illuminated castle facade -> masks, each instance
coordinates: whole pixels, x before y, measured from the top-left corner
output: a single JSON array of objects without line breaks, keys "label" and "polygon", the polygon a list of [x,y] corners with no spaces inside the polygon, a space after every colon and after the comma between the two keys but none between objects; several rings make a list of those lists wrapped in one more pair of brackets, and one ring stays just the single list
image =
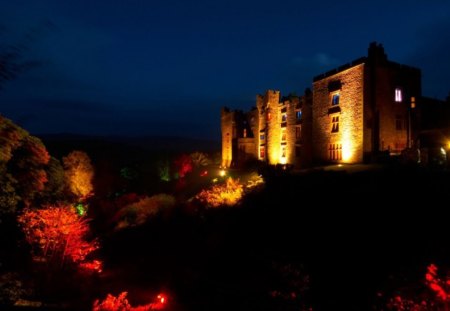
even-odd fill
[{"label": "illuminated castle facade", "polygon": [[256,96],[256,106],[250,112],[232,111],[224,107],[221,112],[222,146],[222,166],[227,167],[243,164],[253,158],[271,164],[290,164],[296,167],[306,167],[314,163],[359,163],[365,161],[370,161],[380,154],[398,154],[406,148],[411,146],[419,131],[420,121],[421,82],[421,73],[419,69],[399,64],[388,60],[383,47],[375,42],[370,44],[367,56],[356,60],[314,78],[312,92],[307,90],[303,96],[280,97],[280,92],[269,90],[264,94]]}]

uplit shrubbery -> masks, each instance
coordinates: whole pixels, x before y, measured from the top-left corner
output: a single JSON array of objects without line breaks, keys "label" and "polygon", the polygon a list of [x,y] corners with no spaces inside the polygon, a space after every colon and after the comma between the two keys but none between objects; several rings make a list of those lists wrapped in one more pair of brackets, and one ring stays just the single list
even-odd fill
[{"label": "uplit shrubbery", "polygon": [[124,228],[130,226],[134,226],[141,225],[147,221],[148,219],[162,211],[174,206],[176,202],[174,197],[170,195],[164,194],[159,194],[151,197],[145,197],[134,203],[128,205],[121,209],[118,213],[118,218],[119,220],[116,229]]},{"label": "uplit shrubbery", "polygon": [[[406,311],[410,310],[415,311],[445,310],[449,310],[450,306],[450,278],[447,273],[442,276],[438,276],[438,269],[436,265],[430,264],[427,268],[424,283],[420,284],[410,284],[395,292],[396,293],[387,300],[386,305],[389,310],[400,311]],[[379,308],[383,310],[386,308]]]},{"label": "uplit shrubbery", "polygon": [[199,201],[210,207],[214,208],[222,206],[232,206],[238,203],[242,197],[243,193],[243,185],[237,179],[233,179],[229,177],[224,184],[216,185],[211,188],[206,190],[202,190],[196,197]]},{"label": "uplit shrubbery", "polygon": [[102,301],[96,300],[94,303],[92,311],[140,311],[159,310],[164,309],[167,303],[167,298],[165,295],[161,294],[156,297],[156,301],[149,303],[145,305],[133,307],[129,302],[127,298],[127,292],[122,292],[116,297],[110,294]]}]

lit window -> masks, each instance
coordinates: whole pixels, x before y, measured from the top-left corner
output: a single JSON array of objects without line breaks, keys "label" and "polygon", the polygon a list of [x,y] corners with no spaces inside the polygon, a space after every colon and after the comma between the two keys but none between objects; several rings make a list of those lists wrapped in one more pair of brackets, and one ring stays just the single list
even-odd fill
[{"label": "lit window", "polygon": [[260,146],[260,159],[264,159],[265,157],[265,146]]},{"label": "lit window", "polygon": [[281,148],[281,157],[284,158],[286,157],[286,145],[282,145]]},{"label": "lit window", "polygon": [[411,107],[413,110],[416,106],[415,97],[411,97]]},{"label": "lit window", "polygon": [[283,121],[283,123],[287,121],[287,114],[285,111],[284,114],[283,112],[281,118],[282,116],[281,121],[282,123]]},{"label": "lit window", "polygon": [[395,91],[395,102],[402,102],[402,90],[400,88],[396,88]]},{"label": "lit window", "polygon": [[267,120],[271,120],[271,114],[269,111],[267,114]]},{"label": "lit window", "polygon": [[281,131],[281,141],[284,142],[286,141],[286,128],[282,128]]},{"label": "lit window", "polygon": [[260,134],[260,140],[265,140],[265,135],[264,134]]},{"label": "lit window", "polygon": [[340,95],[338,94],[333,94],[331,104],[333,105],[331,106],[335,106],[339,105],[339,103]]},{"label": "lit window", "polygon": [[329,160],[334,161],[342,160],[342,144],[330,144],[329,147]]},{"label": "lit window", "polygon": [[331,131],[332,133],[336,133],[339,132],[339,116],[333,116],[332,119],[332,126]]},{"label": "lit window", "polygon": [[244,129],[243,132],[243,137],[246,138],[247,136],[247,129]]},{"label": "lit window", "polygon": [[302,119],[302,110],[298,110],[297,112],[296,110],[296,120],[299,121]]}]

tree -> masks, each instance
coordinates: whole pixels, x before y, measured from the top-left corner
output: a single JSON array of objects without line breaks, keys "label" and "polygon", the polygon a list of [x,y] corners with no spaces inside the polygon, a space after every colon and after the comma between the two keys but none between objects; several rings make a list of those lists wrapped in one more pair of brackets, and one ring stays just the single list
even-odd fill
[{"label": "tree", "polygon": [[51,157],[47,166],[47,178],[48,180],[45,186],[43,193],[44,198],[44,202],[49,203],[55,203],[64,199],[64,191],[66,187],[65,174],[63,167],[58,159]]},{"label": "tree", "polygon": [[39,66],[42,62],[34,60],[26,60],[25,55],[36,38],[42,36],[47,31],[53,27],[52,23],[48,21],[44,21],[28,31],[18,43],[12,44],[0,44],[0,88],[1,90],[5,82],[15,79],[19,75],[35,67]]},{"label": "tree", "polygon": [[43,190],[47,179],[46,166],[50,158],[48,153],[45,147],[37,137],[32,136],[26,131],[15,124],[10,120],[0,116],[0,198],[2,213],[13,213],[21,202],[25,206],[30,205],[35,195]]},{"label": "tree", "polygon": [[193,167],[193,165],[191,157],[185,154],[183,154],[177,158],[174,162],[178,175],[180,178],[184,178],[186,174],[192,171]]},{"label": "tree", "polygon": [[47,261],[59,263],[62,267],[66,261],[79,265],[84,263],[88,255],[98,248],[98,244],[96,240],[90,241],[87,240],[90,230],[86,218],[78,216],[72,206],[55,206],[36,210],[27,209],[18,217],[18,221],[24,231],[26,240],[32,247],[32,254],[35,259],[43,259]]},{"label": "tree", "polygon": [[64,166],[66,179],[70,190],[77,198],[82,200],[86,198],[92,194],[93,189],[92,180],[94,175],[94,171],[89,157],[85,152],[81,151],[73,151],[63,158],[63,164]]},{"label": "tree", "polygon": [[205,166],[209,165],[209,160],[207,154],[199,152],[193,152],[195,153],[191,153],[190,156],[194,165],[194,166],[198,167]]},{"label": "tree", "polygon": [[232,206],[238,203],[242,197],[243,193],[243,185],[238,181],[240,180],[235,180],[229,177],[224,184],[216,185],[209,189],[203,190],[198,194],[196,195],[196,199],[210,207],[216,208],[222,206]]}]

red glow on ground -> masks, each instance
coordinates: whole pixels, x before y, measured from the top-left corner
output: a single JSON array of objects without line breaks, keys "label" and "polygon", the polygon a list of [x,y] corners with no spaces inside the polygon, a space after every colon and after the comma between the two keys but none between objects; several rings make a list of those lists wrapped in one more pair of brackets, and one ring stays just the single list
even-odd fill
[{"label": "red glow on ground", "polygon": [[158,299],[161,304],[165,304],[166,302],[166,296],[163,294],[159,294],[157,297]]}]

